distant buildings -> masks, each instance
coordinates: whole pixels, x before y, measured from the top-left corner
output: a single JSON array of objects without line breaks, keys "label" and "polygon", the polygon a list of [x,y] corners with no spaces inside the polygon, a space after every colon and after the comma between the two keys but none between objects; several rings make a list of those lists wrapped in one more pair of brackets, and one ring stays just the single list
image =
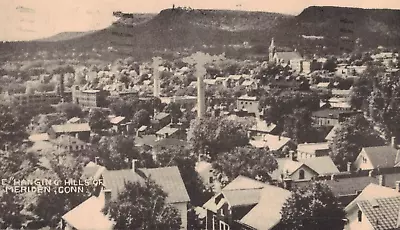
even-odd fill
[{"label": "distant buildings", "polygon": [[101,107],[105,106],[107,96],[105,92],[101,90],[97,90],[85,89],[81,90],[78,86],[74,86],[73,90],[72,91],[72,102],[79,105],[83,107],[92,108],[97,107]]},{"label": "distant buildings", "polygon": [[324,109],[312,113],[312,119],[314,120],[314,124],[318,126],[334,126],[344,121],[345,121],[345,119],[358,114],[361,114],[361,112],[338,109]]},{"label": "distant buildings", "polygon": [[61,100],[61,96],[56,92],[41,92],[43,93],[24,94],[20,94],[6,95],[5,98],[9,104],[24,106],[26,108],[32,109],[34,110],[39,108],[43,106],[46,106],[54,104],[58,104]]},{"label": "distant buildings", "polygon": [[237,100],[237,110],[242,111],[244,111],[250,114],[252,114],[256,116],[259,114],[259,101],[257,97],[252,97],[246,95],[239,97]]}]

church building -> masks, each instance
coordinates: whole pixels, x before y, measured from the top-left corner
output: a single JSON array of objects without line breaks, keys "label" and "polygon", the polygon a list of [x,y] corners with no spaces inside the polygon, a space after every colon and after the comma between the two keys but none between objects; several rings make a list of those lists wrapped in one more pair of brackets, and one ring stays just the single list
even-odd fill
[{"label": "church building", "polygon": [[269,61],[272,63],[279,64],[284,66],[289,65],[293,68],[292,69],[296,70],[299,72],[303,71],[302,70],[302,64],[301,64],[304,59],[302,57],[300,53],[295,50],[290,52],[286,52],[278,51],[275,45],[274,38],[272,38],[271,44],[269,48]]}]

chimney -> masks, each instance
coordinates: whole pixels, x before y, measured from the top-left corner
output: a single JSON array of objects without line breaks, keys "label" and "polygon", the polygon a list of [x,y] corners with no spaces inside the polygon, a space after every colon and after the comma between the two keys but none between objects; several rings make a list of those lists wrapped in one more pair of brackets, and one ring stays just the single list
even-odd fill
[{"label": "chimney", "polygon": [[111,193],[112,194],[110,189],[106,189],[102,192],[104,192],[105,206],[106,206],[110,203],[112,195],[111,197]]},{"label": "chimney", "polygon": [[397,148],[397,138],[394,136],[392,136],[391,139],[391,144],[392,148],[398,149]]},{"label": "chimney", "polygon": [[331,174],[331,180],[335,180],[336,179],[336,175],[335,174]]},{"label": "chimney", "polygon": [[374,170],[370,170],[368,175],[370,176],[368,177],[373,177],[374,175]]},{"label": "chimney", "polygon": [[352,163],[350,162],[348,162],[347,165],[347,172],[351,172],[352,167]]},{"label": "chimney", "polygon": [[99,163],[99,157],[95,157],[95,160],[94,162],[97,166]]},{"label": "chimney", "polygon": [[291,178],[287,177],[284,179],[283,180],[284,184],[284,188],[287,190],[291,190],[292,186],[292,182],[293,182]]},{"label": "chimney", "polygon": [[378,180],[380,186],[385,186],[385,175],[381,174],[383,175],[379,175]]},{"label": "chimney", "polygon": [[135,173],[136,169],[136,162],[139,160],[135,159],[132,159],[131,163],[132,161],[132,169]]},{"label": "chimney", "polygon": [[400,192],[400,181],[396,181],[395,184],[395,188],[397,192]]},{"label": "chimney", "polygon": [[289,152],[289,159],[293,161],[295,161],[296,160],[295,151],[291,150]]}]

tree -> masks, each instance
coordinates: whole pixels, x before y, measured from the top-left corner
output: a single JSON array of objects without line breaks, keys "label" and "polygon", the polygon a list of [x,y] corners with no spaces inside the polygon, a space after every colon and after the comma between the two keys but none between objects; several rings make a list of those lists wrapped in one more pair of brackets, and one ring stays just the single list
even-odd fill
[{"label": "tree", "polygon": [[136,148],[135,144],[135,140],[133,136],[118,135],[110,137],[103,136],[100,140],[97,147],[97,155],[100,159],[101,164],[105,166],[107,169],[112,170],[126,169],[131,167],[131,160],[135,159],[138,160],[137,167],[152,167],[154,164],[151,153],[146,152],[141,152]]},{"label": "tree", "polygon": [[195,153],[200,154],[205,154],[209,155],[213,159],[215,159],[219,153],[225,152],[230,150],[238,146],[244,146],[248,144],[249,140],[246,129],[241,123],[226,119],[213,117],[203,119],[197,119],[192,121],[190,127],[188,135],[188,139],[191,147]]},{"label": "tree", "polygon": [[165,107],[165,112],[170,114],[170,115],[172,118],[173,122],[178,122],[179,118],[181,118],[183,114],[182,112],[179,104],[172,102]]},{"label": "tree", "polygon": [[0,228],[3,229],[20,229],[22,225],[23,219],[21,212],[22,211],[24,206],[23,205],[21,196],[12,192],[8,192],[0,191],[0,209],[2,210],[0,213]]},{"label": "tree", "polygon": [[297,230],[320,229],[330,229],[339,230],[343,229],[345,223],[344,220],[346,215],[340,203],[329,188],[329,186],[321,182],[312,182],[310,185],[304,188],[296,188],[284,204],[281,211],[282,218],[278,229],[287,230]]},{"label": "tree", "polygon": [[240,175],[266,182],[270,180],[270,173],[277,169],[278,165],[275,159],[269,151],[252,147],[237,147],[230,151],[219,154],[217,158],[213,163],[213,168],[222,173],[222,175],[227,177],[229,181],[231,181]]},{"label": "tree", "polygon": [[69,211],[73,208],[80,204],[90,196],[94,188],[93,186],[83,186],[84,192],[70,192],[72,193],[62,192],[65,187],[70,186],[63,183],[68,180],[83,180],[83,167],[90,159],[81,155],[72,155],[68,152],[63,152],[53,151],[46,154],[46,158],[49,159],[50,165],[50,169],[45,171],[40,171],[41,173],[34,171],[32,176],[36,179],[40,177],[40,179],[50,179],[53,181],[57,181],[62,182],[58,185],[51,185],[51,191],[57,191],[55,192],[46,192],[39,195],[35,204],[31,211],[38,217],[40,221],[44,221],[49,227],[53,228],[57,227],[61,220],[62,215]]},{"label": "tree", "polygon": [[298,109],[294,110],[293,114],[288,115],[285,117],[284,126],[284,135],[290,138],[297,143],[312,142],[313,142],[318,138],[312,135],[315,130],[313,130],[312,126],[312,122],[311,113],[309,110],[302,108],[304,109]]},{"label": "tree", "polygon": [[79,105],[71,103],[62,103],[57,106],[57,110],[61,113],[63,113],[67,118],[68,119],[75,117],[81,117],[83,112],[82,113],[82,109]]},{"label": "tree", "polygon": [[132,229],[155,230],[172,230],[179,229],[181,225],[181,221],[179,211],[166,203],[167,194],[162,191],[161,188],[152,181],[148,180],[143,184],[137,183],[127,183],[125,189],[118,197],[116,201],[112,201],[103,211],[105,214],[109,214],[111,218],[115,221],[115,229]]},{"label": "tree", "polygon": [[197,157],[191,153],[189,149],[187,149],[180,147],[172,147],[164,150],[157,154],[157,163],[159,167],[177,166],[180,172],[186,188],[191,199],[191,203],[196,206],[199,206],[205,203],[211,197],[210,193],[206,189],[206,188],[197,172],[196,173],[195,166],[197,161]]},{"label": "tree", "polygon": [[111,125],[106,112],[103,111],[98,109],[92,109],[89,113],[89,124],[92,130],[96,132],[99,132],[103,130],[108,129],[112,126]]},{"label": "tree", "polygon": [[357,115],[359,116],[352,117],[345,121],[336,132],[330,147],[331,150],[330,155],[333,160],[340,170],[346,170],[348,162],[354,162],[363,147],[367,147],[374,146],[384,145],[384,140],[376,133],[371,124],[361,115]]},{"label": "tree", "polygon": [[26,137],[25,128],[24,128],[30,120],[28,118],[24,118],[24,113],[19,113],[18,109],[5,105],[0,104],[0,149],[3,149],[5,145],[13,145],[19,143]]},{"label": "tree", "polygon": [[330,72],[334,72],[336,70],[337,66],[336,61],[332,58],[328,59],[326,59],[328,60],[323,63],[323,68],[324,70],[328,70]]},{"label": "tree", "polygon": [[143,109],[142,109],[135,113],[135,115],[133,117],[132,121],[136,128],[138,128],[144,125],[148,126],[150,123],[151,117],[150,119],[150,114],[147,110]]},{"label": "tree", "polygon": [[59,125],[64,123],[67,122],[67,117],[63,114],[57,113],[53,113],[51,114],[40,114],[36,116],[31,119],[31,122],[28,128],[29,129],[28,131],[32,133],[42,133],[47,132],[48,129],[53,125]]}]

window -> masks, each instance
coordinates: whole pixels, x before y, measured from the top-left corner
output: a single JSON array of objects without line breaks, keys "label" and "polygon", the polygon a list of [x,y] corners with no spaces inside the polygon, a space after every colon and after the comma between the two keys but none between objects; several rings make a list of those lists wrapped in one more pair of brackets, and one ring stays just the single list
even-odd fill
[{"label": "window", "polygon": [[211,175],[209,178],[209,183],[212,184],[213,182],[213,177]]},{"label": "window", "polygon": [[218,229],[218,225],[217,220],[215,215],[213,215],[212,222],[212,230],[217,230]]},{"label": "window", "polygon": [[366,157],[362,157],[362,161],[363,163],[367,163],[367,161]]},{"label": "window", "polygon": [[220,230],[230,230],[230,229],[229,225],[222,221],[220,221]]},{"label": "window", "polygon": [[300,180],[305,178],[305,174],[304,170],[300,170],[299,173],[299,178]]},{"label": "window", "polygon": [[358,222],[362,222],[362,212],[360,209],[358,212]]}]

